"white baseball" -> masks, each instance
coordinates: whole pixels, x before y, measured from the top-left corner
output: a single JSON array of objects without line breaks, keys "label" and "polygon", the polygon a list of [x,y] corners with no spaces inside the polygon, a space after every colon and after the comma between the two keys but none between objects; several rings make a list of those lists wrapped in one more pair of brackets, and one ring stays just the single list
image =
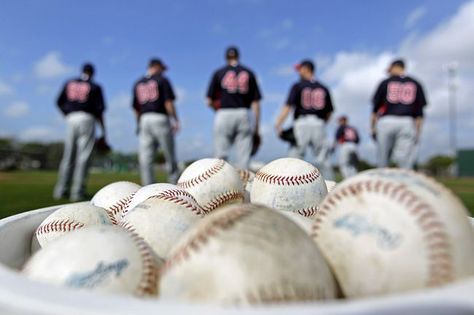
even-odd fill
[{"label": "white baseball", "polygon": [[250,202],[250,194],[253,181],[255,177],[255,173],[249,170],[245,169],[240,169],[238,170],[244,189],[244,202]]},{"label": "white baseball", "polygon": [[75,289],[110,293],[129,294],[138,296],[157,295],[159,274],[158,269],[161,264],[156,256],[143,240],[116,226],[87,227],[73,232],[66,235],[38,251],[28,260],[22,271],[25,276],[32,280]]},{"label": "white baseball", "polygon": [[243,200],[243,185],[237,170],[224,160],[207,158],[199,160],[193,163],[186,168],[179,179],[177,185],[190,193],[206,212],[210,212],[220,207],[234,203],[241,203]]},{"label": "white baseball", "polygon": [[277,210],[278,212],[279,213],[283,215],[292,221],[296,224],[303,230],[305,231],[307,235],[310,235],[312,231],[312,227],[314,218],[314,216],[310,217],[306,217],[299,214],[295,212],[287,211],[281,211]]},{"label": "white baseball", "polygon": [[273,161],[261,168],[256,174],[252,187],[250,198],[252,203],[265,205],[276,210],[297,212],[301,215],[309,217],[315,214],[318,206],[327,194],[327,188],[323,178],[318,169],[309,163],[302,160],[291,158],[282,158]]},{"label": "white baseball", "polygon": [[305,232],[278,212],[263,206],[248,204],[241,204],[226,207],[207,216],[195,224],[183,237],[171,251],[161,273],[160,290],[162,299],[179,300],[189,302],[205,302],[221,304],[250,304],[279,303],[336,298],[336,284],[328,266],[316,245]]},{"label": "white baseball", "polygon": [[35,232],[34,237],[42,248],[52,241],[72,231],[90,226],[101,225],[111,225],[113,224],[107,212],[102,208],[93,205],[88,202],[82,202],[63,206],[55,211],[47,217],[38,227]]},{"label": "white baseball", "polygon": [[176,185],[165,183],[156,183],[141,187],[132,197],[129,202],[124,208],[121,214],[121,217],[119,221],[134,209],[138,205],[149,198],[158,195],[163,192],[167,190],[171,190],[176,189]]},{"label": "white baseball", "polygon": [[360,297],[385,294],[442,285],[474,274],[474,233],[467,216],[467,210],[454,195],[441,185],[426,176],[409,171],[390,169],[378,169],[361,173],[339,184],[322,203],[314,221],[312,235],[332,267],[346,297]]},{"label": "white baseball", "polygon": [[104,208],[109,214],[114,224],[116,224],[119,220],[121,218],[123,209],[127,206],[133,196],[135,192],[139,190],[141,186],[137,184],[131,182],[125,181],[120,181],[109,184],[105,186],[96,193],[91,200],[91,203],[96,206]]},{"label": "white baseball", "polygon": [[120,225],[125,228],[143,238],[159,256],[165,258],[172,245],[196,222],[205,214],[204,210],[200,207],[191,195],[183,189],[173,185],[172,189],[166,189],[144,201],[139,204],[121,220]]}]

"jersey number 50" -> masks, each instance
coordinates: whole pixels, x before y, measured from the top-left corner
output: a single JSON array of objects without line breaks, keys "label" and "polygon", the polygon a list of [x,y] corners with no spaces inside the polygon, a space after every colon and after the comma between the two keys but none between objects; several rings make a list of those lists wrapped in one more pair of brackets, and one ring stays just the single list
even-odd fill
[{"label": "jersey number 50", "polygon": [[227,71],[222,80],[221,85],[223,89],[227,90],[228,93],[234,93],[238,92],[245,95],[248,91],[249,83],[249,72],[243,71],[237,74],[233,71]]},{"label": "jersey number 50", "polygon": [[324,108],[325,106],[325,101],[326,93],[324,89],[319,88],[313,89],[309,88],[305,88],[302,90],[301,97],[301,103],[303,107],[304,108],[309,110],[310,109],[320,110]]},{"label": "jersey number 50", "polygon": [[414,83],[410,82],[403,83],[401,82],[389,82],[387,88],[387,99],[390,103],[395,104],[402,103],[400,104],[409,105],[413,104],[416,98],[417,87]]}]

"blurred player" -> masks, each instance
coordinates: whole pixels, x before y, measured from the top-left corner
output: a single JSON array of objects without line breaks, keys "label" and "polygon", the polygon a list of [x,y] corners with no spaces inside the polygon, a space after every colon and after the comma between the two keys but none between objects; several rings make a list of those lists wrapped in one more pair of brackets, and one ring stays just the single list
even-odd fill
[{"label": "blurred player", "polygon": [[293,108],[294,110],[294,133],[296,140],[296,145],[290,149],[289,156],[297,158],[304,159],[305,153],[308,146],[312,148],[316,166],[327,180],[333,180],[334,176],[329,157],[330,146],[327,142],[325,129],[327,121],[329,120],[334,109],[332,103],[329,91],[327,88],[314,78],[315,67],[312,61],[308,60],[303,60],[296,68],[300,76],[300,80],[292,86],[287,101],[279,115],[275,126],[277,134],[281,135],[282,131],[281,126]]},{"label": "blurred player", "polygon": [[422,86],[414,79],[405,75],[405,64],[403,60],[395,60],[391,64],[388,70],[390,77],[380,83],[373,98],[373,111],[371,119],[371,130],[373,139],[376,140],[378,149],[378,167],[384,167],[388,166],[391,159],[400,167],[409,169],[413,169],[417,156],[417,146],[421,131],[423,120],[423,108],[427,104]]},{"label": "blurred player", "polygon": [[346,178],[357,174],[358,155],[357,154],[357,145],[359,142],[359,136],[357,130],[353,127],[347,124],[348,120],[346,116],[341,116],[338,120],[339,126],[336,132],[336,142],[339,146],[339,166],[342,176]]},{"label": "blurred player", "polygon": [[98,121],[102,129],[102,133],[104,140],[106,134],[104,125],[103,114],[105,107],[102,90],[100,86],[92,81],[94,74],[94,68],[92,64],[85,64],[82,69],[82,73],[79,78],[72,79],[66,82],[57,101],[57,105],[65,116],[67,124],[66,136],[63,155],[59,170],[58,181],[54,189],[53,198],[58,199],[66,197],[69,192],[70,201],[77,201],[85,199],[85,182],[87,174],[89,160],[94,147],[95,139],[95,122]]},{"label": "blurred player", "polygon": [[174,105],[175,95],[170,81],[162,74],[167,68],[161,60],[157,59],[152,59],[149,64],[146,75],[137,81],[133,90],[133,103],[132,105],[136,115],[138,127],[139,147],[139,161],[141,180],[143,185],[151,184],[155,182],[153,165],[157,148],[160,147],[165,157],[169,183],[176,183],[179,175],[175,154],[174,136],[179,129],[179,122],[176,110]]},{"label": "blurred player", "polygon": [[208,105],[216,111],[214,123],[214,135],[215,157],[227,160],[231,146],[235,143],[236,151],[236,166],[241,169],[248,169],[253,143],[253,139],[258,138],[259,131],[260,111],[260,104],[261,96],[257,82],[254,73],[248,68],[239,63],[240,54],[236,47],[229,47],[226,51],[225,57],[227,62],[227,65],[217,70],[213,75],[208,89],[207,98]]}]

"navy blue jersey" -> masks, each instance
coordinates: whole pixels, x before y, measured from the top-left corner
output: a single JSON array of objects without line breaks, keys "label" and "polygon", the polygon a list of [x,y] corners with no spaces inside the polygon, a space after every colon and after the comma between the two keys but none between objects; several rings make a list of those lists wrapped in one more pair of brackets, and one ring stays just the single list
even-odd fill
[{"label": "navy blue jersey", "polygon": [[294,117],[295,119],[303,115],[314,115],[326,121],[329,113],[333,112],[334,109],[329,91],[326,87],[316,80],[307,81],[309,80],[301,80],[293,85],[291,89],[286,103],[294,108]]},{"label": "navy blue jersey", "polygon": [[250,108],[252,102],[261,100],[261,95],[254,73],[249,69],[241,65],[231,66],[230,64],[219,69],[213,74],[208,90],[207,97],[219,103],[219,108]]},{"label": "navy blue jersey", "polygon": [[380,116],[390,115],[399,116],[423,117],[423,107],[427,104],[422,86],[415,79],[405,76],[391,76],[391,77],[381,82],[373,98],[373,112]]},{"label": "navy blue jersey", "polygon": [[165,106],[165,101],[174,101],[176,98],[172,87],[168,79],[160,74],[152,76],[146,76],[137,81],[133,89],[133,102],[132,107],[141,114],[150,112],[168,115]]},{"label": "navy blue jersey", "polygon": [[346,142],[357,143],[355,144],[359,143],[359,136],[357,131],[354,127],[346,125],[342,126],[341,126],[337,129],[335,137],[337,142],[340,144],[342,144]]},{"label": "navy blue jersey", "polygon": [[66,115],[72,112],[83,111],[98,117],[102,114],[105,109],[105,105],[102,90],[100,86],[90,80],[86,80],[82,78],[75,78],[77,79],[72,79],[66,82],[57,100],[57,105],[63,113]]}]

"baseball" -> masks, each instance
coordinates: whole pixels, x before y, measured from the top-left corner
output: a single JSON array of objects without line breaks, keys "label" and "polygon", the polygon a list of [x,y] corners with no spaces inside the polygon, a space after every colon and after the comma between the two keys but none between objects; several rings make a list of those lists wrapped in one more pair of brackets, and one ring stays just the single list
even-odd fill
[{"label": "baseball", "polygon": [[179,300],[190,302],[205,302],[221,304],[253,304],[278,303],[336,298],[336,283],[317,246],[305,232],[278,212],[263,206],[248,204],[241,204],[226,207],[205,217],[192,227],[171,251],[161,273],[160,290],[162,299]]},{"label": "baseball", "polygon": [[255,173],[249,170],[245,169],[240,169],[238,170],[244,189],[244,202],[250,202],[250,194],[253,181],[255,177]]},{"label": "baseball", "polygon": [[378,169],[364,172],[339,184],[322,203],[312,227],[312,235],[330,264],[346,297],[361,297],[398,292],[442,285],[474,274],[474,247],[474,233],[467,216],[467,211],[457,198],[440,184],[429,178],[411,171],[392,169]]},{"label": "baseball", "polygon": [[107,212],[103,208],[97,207],[87,202],[82,202],[63,206],[51,214],[39,225],[34,234],[34,237],[41,247],[44,247],[52,241],[72,231],[90,226],[99,225],[112,225],[112,222]]},{"label": "baseball", "polygon": [[135,208],[139,204],[151,197],[159,194],[165,191],[177,189],[176,185],[165,183],[155,183],[157,184],[152,184],[141,187],[131,198],[128,204],[124,207],[122,212],[119,221]]},{"label": "baseball", "polygon": [[326,188],[327,186],[328,193],[330,192],[336,187],[337,183],[334,181],[329,180],[325,180]]},{"label": "baseball", "polygon": [[204,210],[201,208],[190,194],[177,186],[173,189],[165,190],[139,204],[123,218],[119,225],[123,227],[143,238],[160,257],[166,257],[172,245],[195,223],[205,214]]},{"label": "baseball", "polygon": [[153,252],[143,240],[116,226],[87,227],[73,232],[66,235],[38,251],[27,262],[22,271],[25,276],[32,280],[75,289],[109,293],[128,294],[139,296],[157,295],[159,270],[160,262]]},{"label": "baseball", "polygon": [[121,218],[123,209],[127,206],[136,191],[140,189],[141,186],[131,182],[125,181],[119,181],[105,186],[96,193],[92,198],[91,203],[96,206],[104,208],[109,214],[113,223],[116,224],[119,220]]},{"label": "baseball", "polygon": [[243,185],[237,170],[224,160],[205,158],[197,161],[188,166],[184,171],[178,181],[177,185],[190,193],[206,212],[210,212],[220,207],[234,203],[241,203],[243,200]]},{"label": "baseball", "polygon": [[318,206],[327,194],[327,188],[325,183],[319,170],[309,163],[302,160],[291,158],[282,158],[273,161],[261,168],[257,173],[253,182],[250,198],[252,203],[265,205],[272,208],[283,211],[292,211],[308,217],[313,216],[316,212]]}]

